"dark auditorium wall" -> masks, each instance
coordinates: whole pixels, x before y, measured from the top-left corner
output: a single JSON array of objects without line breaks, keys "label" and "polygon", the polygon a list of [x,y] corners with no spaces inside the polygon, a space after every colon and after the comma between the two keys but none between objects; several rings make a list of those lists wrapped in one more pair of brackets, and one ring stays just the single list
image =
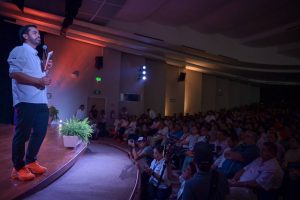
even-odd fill
[{"label": "dark auditorium wall", "polygon": [[17,25],[4,22],[2,18],[0,21],[1,30],[0,33],[0,38],[1,42],[0,47],[0,123],[4,123],[7,124],[12,123],[13,117],[12,95],[11,88],[11,80],[8,73],[9,66],[6,60],[7,60],[9,53],[15,46],[20,44],[20,43],[17,38],[18,38],[18,33],[19,26]]},{"label": "dark auditorium wall", "polygon": [[260,94],[262,103],[285,103],[289,105],[300,107],[300,86],[261,86]]},{"label": "dark auditorium wall", "polygon": [[[7,62],[7,59],[11,50],[16,46],[18,46],[22,44],[19,39],[18,33],[20,26],[15,24],[10,23],[3,21],[6,19],[0,18],[0,24],[1,28],[0,35],[0,42],[1,40],[0,47],[0,123],[8,124],[13,123],[13,104],[12,100],[11,81],[8,71],[9,70],[9,66]],[[41,39],[42,43],[37,49],[41,58],[42,56],[42,46],[44,43],[44,34],[45,33],[41,32]]]}]

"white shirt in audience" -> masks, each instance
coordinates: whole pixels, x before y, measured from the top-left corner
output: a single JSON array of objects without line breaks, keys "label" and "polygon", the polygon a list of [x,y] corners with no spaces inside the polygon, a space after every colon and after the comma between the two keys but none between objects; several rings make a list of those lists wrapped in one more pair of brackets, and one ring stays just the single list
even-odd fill
[{"label": "white shirt in audience", "polygon": [[169,131],[169,129],[166,125],[164,128],[158,130],[157,133],[158,134],[163,136],[167,136]]},{"label": "white shirt in audience", "polygon": [[266,190],[279,188],[281,184],[283,176],[283,173],[281,168],[276,158],[274,158],[264,162],[263,161],[261,157],[259,157],[244,168],[245,171],[240,178],[240,181],[245,181],[256,180],[256,181],[262,188]]},{"label": "white shirt in audience", "polygon": [[227,147],[223,152],[214,162],[213,166],[217,168],[221,168],[223,164],[223,163],[226,159],[224,155],[226,155],[224,154],[232,149],[229,147]]},{"label": "white shirt in audience", "polygon": [[[150,168],[157,174],[160,176],[163,175],[162,176],[162,180],[159,185],[159,188],[164,189],[166,189],[170,184],[170,182],[168,178],[167,167],[165,169],[162,175],[162,172],[164,167],[165,159],[160,159],[162,160],[158,161],[154,159],[151,163],[151,164]],[[157,186],[158,182],[158,179],[153,176],[151,176],[149,180],[149,184],[150,183],[154,185]]]},{"label": "white shirt in audience", "polygon": [[83,120],[86,116],[85,110],[78,109],[76,112],[76,113],[75,117],[80,120]]}]

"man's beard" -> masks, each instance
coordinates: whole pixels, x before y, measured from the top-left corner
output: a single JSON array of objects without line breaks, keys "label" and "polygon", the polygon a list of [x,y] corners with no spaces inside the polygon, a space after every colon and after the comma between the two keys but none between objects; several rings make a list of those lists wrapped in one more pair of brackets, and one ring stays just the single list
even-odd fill
[{"label": "man's beard", "polygon": [[37,46],[41,44],[41,39],[39,38],[34,39],[30,37],[29,39],[31,44],[32,42],[32,44]]}]

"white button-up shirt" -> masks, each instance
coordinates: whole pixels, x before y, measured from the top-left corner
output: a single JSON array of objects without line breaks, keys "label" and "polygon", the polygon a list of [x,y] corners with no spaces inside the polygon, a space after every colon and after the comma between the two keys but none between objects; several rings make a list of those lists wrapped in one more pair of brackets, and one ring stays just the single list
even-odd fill
[{"label": "white button-up shirt", "polygon": [[260,186],[266,190],[273,189],[277,189],[280,187],[283,177],[283,173],[281,168],[276,158],[274,158],[264,162],[263,161],[261,157],[259,157],[244,168],[245,171],[240,178],[240,181],[245,181],[256,180],[256,181]]},{"label": "white button-up shirt", "polygon": [[[9,73],[20,72],[33,77],[38,78],[42,78],[45,74],[41,68],[41,61],[36,50],[29,45],[25,43],[22,44],[24,45],[15,47],[11,52],[7,60],[10,66]],[[26,84],[19,83],[14,79],[12,79],[12,83],[13,103],[14,106],[21,102],[34,103],[43,103],[48,104],[47,96],[47,92],[46,88],[40,89],[35,86]]]},{"label": "white button-up shirt", "polygon": [[[158,161],[154,159],[152,162],[150,167],[153,171],[154,172],[160,176],[162,175],[162,181],[160,183],[159,188],[164,189],[166,189],[170,184],[170,182],[168,178],[167,167],[166,165],[163,175],[162,172],[164,167],[165,159],[160,159],[162,160]],[[149,180],[149,183],[153,183],[156,187],[158,183],[158,179],[153,176],[151,176]]]}]

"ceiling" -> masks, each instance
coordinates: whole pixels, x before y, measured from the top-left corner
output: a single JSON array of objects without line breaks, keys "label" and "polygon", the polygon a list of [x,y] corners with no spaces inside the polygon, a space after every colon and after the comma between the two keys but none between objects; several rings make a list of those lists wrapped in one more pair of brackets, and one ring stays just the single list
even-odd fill
[{"label": "ceiling", "polygon": [[[240,39],[242,44],[249,46],[262,48],[269,47],[277,47],[279,53],[293,57],[300,58],[300,0],[252,0],[250,1],[240,0],[146,0],[83,0],[82,5],[77,15],[78,19],[84,20],[95,24],[106,25],[112,20],[116,20],[130,22],[135,22],[152,21],[161,24],[174,27],[187,26],[202,33],[211,34],[220,34],[232,38]],[[64,16],[65,10],[64,1],[60,0],[45,0],[41,1],[31,0],[25,0],[25,6],[62,16]]]},{"label": "ceiling", "polygon": [[[280,54],[300,59],[300,0],[252,0],[250,1],[240,0],[140,0],[83,0],[76,18],[87,22],[104,26],[108,26],[111,21],[116,21],[136,23],[140,23],[146,21],[151,21],[160,24],[173,27],[188,27],[198,32],[206,34],[219,34],[231,38],[238,39],[241,45],[260,48],[275,47]],[[65,3],[61,0],[45,0],[41,1],[31,0],[25,0],[25,6],[64,17],[65,9]],[[255,77],[273,81],[300,80],[300,66],[286,67],[298,70],[286,73],[282,76],[266,72],[261,72],[255,75],[256,70],[246,74],[242,71],[236,72],[237,75],[242,75],[249,80]],[[251,67],[258,69],[271,67],[267,65],[252,65],[249,63],[238,62],[245,67]],[[219,68],[220,72],[235,73],[234,69]],[[191,53],[201,54],[201,52],[194,49]],[[278,66],[273,66],[273,68],[286,69]],[[229,59],[229,63],[234,61]]]}]

